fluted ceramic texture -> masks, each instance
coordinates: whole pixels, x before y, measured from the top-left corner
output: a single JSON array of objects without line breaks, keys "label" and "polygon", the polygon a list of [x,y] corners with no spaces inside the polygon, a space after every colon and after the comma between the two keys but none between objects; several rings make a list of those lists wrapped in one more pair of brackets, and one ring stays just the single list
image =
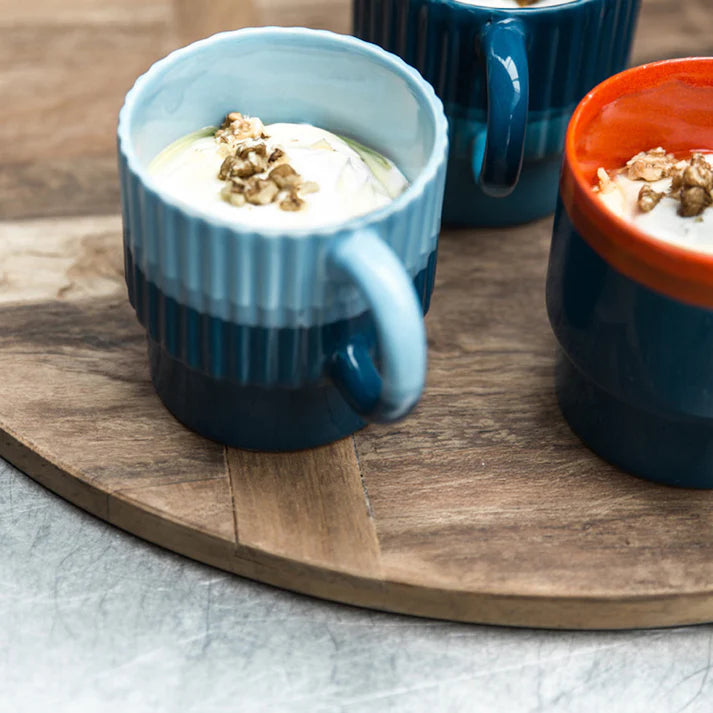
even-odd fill
[{"label": "fluted ceramic texture", "polygon": [[[484,20],[506,16],[509,11],[468,6],[448,0],[354,0],[354,33],[401,56],[427,79],[447,106],[485,107],[486,89],[483,68],[480,58],[481,44],[480,35]],[[578,102],[587,91],[605,78],[622,69],[626,64],[639,7],[639,0],[581,0],[575,3],[541,10],[529,9],[515,13],[525,25],[528,38],[528,56],[531,62],[531,85],[530,108],[536,111],[556,107],[566,107]]]},{"label": "fluted ceramic texture", "polygon": [[366,220],[358,227],[336,228],[332,231],[298,237],[288,234],[266,236],[213,223],[165,201],[134,174],[120,151],[120,168],[124,200],[124,242],[137,268],[161,293],[202,314],[246,326],[300,328],[331,323],[357,316],[368,309],[363,296],[353,286],[328,280],[326,276],[326,253],[331,242],[361,229],[375,230],[394,250],[413,279],[426,268],[429,258],[437,247],[445,172],[445,160],[419,196],[407,201],[400,210],[388,213],[380,220]]},{"label": "fluted ceramic texture", "polygon": [[[227,379],[237,384],[291,388],[322,380],[326,361],[332,356],[336,345],[347,343],[357,334],[373,346],[376,342],[373,324],[368,312],[357,317],[309,327],[293,328],[245,326],[197,311],[166,295],[144,276],[134,262],[130,251],[125,249],[125,269],[130,300],[140,322],[144,325],[151,340],[162,347],[168,355],[189,367],[216,379]],[[424,312],[428,311],[436,273],[436,255],[435,251],[413,282]]]},{"label": "fluted ceramic texture", "polygon": [[[322,379],[328,359],[353,338],[365,339],[376,357],[374,329],[367,302],[357,288],[328,269],[330,251],[341,239],[359,240],[360,235],[377,235],[392,248],[418,289],[425,310],[432,291],[448,150],[448,127],[442,104],[416,71],[394,55],[350,37],[299,28],[255,28],[219,34],[172,53],[139,78],[127,96],[119,117],[118,140],[127,284],[131,301],[150,338],[156,363],[185,366],[193,384],[196,375],[241,385],[296,388]],[[330,228],[254,231],[215,217],[203,206],[191,206],[163,194],[147,167],[164,146],[197,127],[216,123],[239,100],[247,112],[271,121],[305,121],[334,128],[392,155],[412,182],[406,192],[384,208]],[[274,101],[287,82],[283,103]]]},{"label": "fluted ceramic texture", "polygon": [[[354,28],[356,36],[375,43],[399,55],[418,70],[433,86],[445,105],[450,119],[485,123],[487,102],[486,76],[481,43],[482,28],[489,20],[516,15],[525,27],[530,68],[530,113],[526,152],[528,158],[537,159],[560,151],[570,112],[588,91],[607,77],[624,69],[627,63],[641,0],[585,0],[556,7],[513,11],[469,6],[449,0],[354,0]],[[457,152],[458,135],[452,139]]]}]

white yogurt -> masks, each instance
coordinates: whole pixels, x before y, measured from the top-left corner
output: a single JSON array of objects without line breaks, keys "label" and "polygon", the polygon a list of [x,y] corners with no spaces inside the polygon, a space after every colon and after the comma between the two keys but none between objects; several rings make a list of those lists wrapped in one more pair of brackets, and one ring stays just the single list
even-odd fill
[{"label": "white yogurt", "polygon": [[[683,217],[678,214],[680,202],[667,195],[648,214],[638,208],[638,197],[643,185],[647,185],[657,192],[669,193],[672,181],[671,177],[654,182],[635,181],[620,173],[613,180],[615,187],[613,191],[598,193],[600,200],[614,213],[630,222],[640,230],[657,239],[668,243],[703,253],[713,254],[713,207],[707,209],[698,217]],[[713,155],[708,154],[705,158],[713,167]]]},{"label": "white yogurt", "polygon": [[182,139],[165,149],[150,165],[149,170],[155,180],[168,195],[191,206],[206,211],[219,218],[250,228],[313,228],[340,223],[387,205],[407,188],[408,182],[395,165],[375,152],[324,130],[305,124],[276,123],[265,127],[269,149],[280,147],[285,153],[287,161],[304,180],[318,183],[319,191],[303,196],[305,206],[297,212],[284,211],[275,203],[260,206],[248,204],[238,207],[226,202],[220,194],[225,182],[217,177],[225,156],[216,140],[206,130]]},{"label": "white yogurt", "polygon": [[514,9],[534,9],[571,3],[578,0],[541,0],[529,6],[521,6],[514,0],[456,0],[456,2],[467,5],[493,8]]}]

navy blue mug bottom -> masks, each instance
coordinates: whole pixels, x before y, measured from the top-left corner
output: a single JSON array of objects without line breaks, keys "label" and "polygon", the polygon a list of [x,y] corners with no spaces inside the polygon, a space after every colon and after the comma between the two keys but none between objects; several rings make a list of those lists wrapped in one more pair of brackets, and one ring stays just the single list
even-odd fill
[{"label": "navy blue mug bottom", "polygon": [[153,384],[164,405],[185,426],[208,438],[229,446],[249,450],[272,451],[292,451],[320,446],[348,436],[366,425],[349,406],[334,385],[326,380],[300,388],[269,388],[257,386],[246,386],[224,379],[217,379],[189,367],[173,357],[158,343],[149,338],[149,357]]},{"label": "navy blue mug bottom", "polygon": [[443,219],[445,224],[455,226],[501,227],[526,223],[553,213],[556,205],[562,158],[560,153],[538,161],[525,162],[517,185],[509,197],[497,198],[487,196],[475,182],[471,162],[462,158],[455,158],[449,162],[444,202]]},{"label": "navy blue mug bottom", "polygon": [[[250,450],[281,452],[312,448],[342,439],[367,425],[355,408],[374,418],[368,407],[369,398],[380,385],[372,360],[378,364],[375,329],[368,312],[349,320],[304,329],[269,329],[243,326],[213,318],[180,304],[160,291],[135,264],[130,251],[125,250],[126,271],[130,300],[147,332],[152,381],[162,402],[180,422],[203,436],[230,446]],[[413,282],[424,313],[428,312],[435,279],[437,255],[435,250]],[[355,346],[364,358],[357,366],[370,368],[356,375],[333,360],[346,344]],[[363,392],[350,404],[327,375],[329,371],[342,380],[356,379],[356,391]],[[268,344],[278,347],[277,368],[270,377],[265,367],[272,360]]]},{"label": "navy blue mug bottom", "polygon": [[713,419],[696,418],[645,410],[618,399],[586,377],[560,349],[557,362],[555,379],[557,395],[562,413],[576,435],[595,453],[620,468],[634,475],[668,485],[686,488],[707,489],[713,488]]}]

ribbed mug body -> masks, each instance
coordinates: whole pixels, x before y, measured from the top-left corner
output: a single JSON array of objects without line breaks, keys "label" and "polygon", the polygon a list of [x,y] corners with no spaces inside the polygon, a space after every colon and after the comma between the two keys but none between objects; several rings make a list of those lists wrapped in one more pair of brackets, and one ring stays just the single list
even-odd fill
[{"label": "ribbed mug body", "polygon": [[[328,255],[334,245],[363,231],[378,236],[395,252],[413,282],[425,314],[433,291],[447,148],[446,120],[431,88],[397,58],[357,40],[322,32],[270,28],[224,33],[173,53],[136,82],[121,113],[119,132],[119,162],[122,192],[126,278],[130,300],[148,336],[153,380],[164,402],[179,419],[205,435],[231,444],[260,449],[283,450],[313,446],[348,434],[364,424],[329,381],[326,365],[336,349],[356,338],[368,348],[378,364],[379,356],[371,311],[361,291],[328,273]],[[394,159],[412,184],[405,193],[385,208],[341,224],[317,229],[256,231],[214,218],[210,213],[165,196],[149,175],[148,164],[165,146],[196,129],[217,124],[232,109],[261,118],[267,123],[282,121],[308,122],[356,139]],[[373,92],[391,97],[378,105],[366,99]],[[374,78],[370,89],[360,79],[366,71]]]},{"label": "ribbed mug body", "polygon": [[[354,0],[354,30],[357,37],[376,43],[404,58],[432,84],[445,106],[450,126],[450,152],[443,220],[450,223],[493,226],[524,222],[554,211],[558,179],[566,127],[574,108],[590,89],[607,77],[626,68],[641,0],[580,0],[556,6],[511,10],[472,6],[452,0]],[[488,86],[485,62],[484,31],[492,23],[512,18],[524,32],[529,76],[529,103],[522,172],[514,190],[507,198],[494,198],[482,192],[474,175],[473,145],[487,130]]]}]

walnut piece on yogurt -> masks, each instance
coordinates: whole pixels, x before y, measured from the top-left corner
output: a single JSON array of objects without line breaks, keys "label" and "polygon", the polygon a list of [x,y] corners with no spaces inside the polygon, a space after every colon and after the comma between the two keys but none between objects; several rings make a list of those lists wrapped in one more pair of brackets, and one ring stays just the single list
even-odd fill
[{"label": "walnut piece on yogurt", "polygon": [[667,154],[663,148],[659,147],[645,152],[641,152],[630,159],[626,165],[627,169],[627,175],[630,180],[643,180],[649,182],[654,182],[670,176],[676,162],[675,157],[671,154]]},{"label": "walnut piece on yogurt", "polygon": [[662,192],[655,191],[650,185],[644,185],[639,193],[637,202],[639,209],[643,212],[647,213],[654,209],[666,194]]},{"label": "walnut piece on yogurt", "polygon": [[218,179],[226,181],[221,193],[224,200],[237,207],[249,204],[261,206],[277,203],[281,210],[292,212],[301,210],[305,204],[302,195],[319,191],[319,186],[311,181],[307,182],[289,165],[283,148],[268,145],[269,137],[261,120],[253,117],[246,117],[238,112],[231,112],[226,117],[221,127],[215,134],[215,139],[222,147],[225,157],[218,174]]},{"label": "walnut piece on yogurt", "polygon": [[264,133],[264,125],[260,119],[252,117],[244,117],[240,112],[229,112],[220,128],[216,132],[215,137],[218,142],[226,144],[229,148],[233,148],[240,142],[251,139],[254,140],[263,138],[267,138]]},{"label": "walnut piece on yogurt", "polygon": [[593,190],[606,194],[611,193],[616,190],[616,183],[611,178],[608,173],[604,168],[600,167],[597,172],[597,176],[599,183],[597,187]]},{"label": "walnut piece on yogurt", "polygon": [[[678,160],[661,146],[637,154],[630,159],[623,168],[613,171],[608,171],[600,167],[597,172],[598,186],[593,190],[605,195],[617,190],[617,176],[634,182],[641,181],[645,183],[639,192],[636,205],[641,213],[649,213],[667,196],[676,200],[679,204],[677,213],[682,217],[697,217],[713,204],[713,167],[706,159],[704,154],[693,152],[690,159]],[[664,190],[657,190],[649,184],[659,184],[656,188],[661,188],[660,181],[664,182]],[[670,178],[670,187],[666,180]]]},{"label": "walnut piece on yogurt", "polygon": [[685,217],[695,217],[701,215],[707,208],[713,204],[713,169],[702,153],[694,153],[688,162],[683,161],[678,164],[672,180],[671,195],[680,201],[679,214]]}]

